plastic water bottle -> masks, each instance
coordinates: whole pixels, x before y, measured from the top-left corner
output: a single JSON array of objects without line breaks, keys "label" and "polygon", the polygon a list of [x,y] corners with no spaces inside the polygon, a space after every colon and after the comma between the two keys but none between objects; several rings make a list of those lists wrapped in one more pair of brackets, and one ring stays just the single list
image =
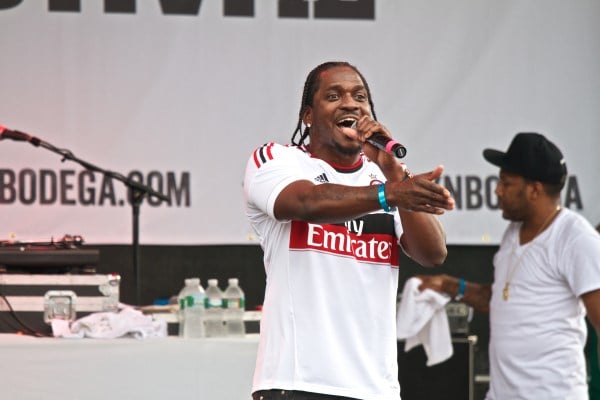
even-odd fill
[{"label": "plastic water bottle", "polygon": [[223,293],[218,286],[218,279],[208,279],[208,286],[206,290],[205,309],[205,321],[206,337],[220,337],[225,336],[224,318],[223,299]]},{"label": "plastic water bottle", "polygon": [[183,333],[183,338],[200,338],[205,336],[205,328],[204,324],[205,312],[205,292],[200,283],[200,278],[190,278],[185,280],[186,287],[184,289],[183,314],[184,318]]},{"label": "plastic water bottle", "polygon": [[243,337],[245,334],[244,316],[245,304],[245,298],[244,293],[240,287],[237,278],[230,278],[228,281],[228,286],[224,293],[225,315],[226,336],[232,336]]},{"label": "plastic water bottle", "polygon": [[186,289],[188,288],[187,284],[187,280],[184,280],[184,287],[180,291],[177,296],[177,300],[178,308],[177,312],[178,328],[178,336],[183,338],[184,334],[184,313],[185,303]]}]

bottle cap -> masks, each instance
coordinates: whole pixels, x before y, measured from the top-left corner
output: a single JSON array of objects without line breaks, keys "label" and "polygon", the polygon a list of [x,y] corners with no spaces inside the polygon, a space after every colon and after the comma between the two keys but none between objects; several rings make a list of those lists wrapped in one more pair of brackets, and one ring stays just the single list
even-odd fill
[{"label": "bottle cap", "polygon": [[208,279],[208,281],[207,281],[210,286],[217,286],[218,284],[218,280],[216,279]]},{"label": "bottle cap", "polygon": [[200,283],[200,278],[188,278],[186,279],[185,280],[185,284],[188,285],[199,285]]},{"label": "bottle cap", "polygon": [[229,278],[228,283],[231,285],[238,285],[238,278]]}]

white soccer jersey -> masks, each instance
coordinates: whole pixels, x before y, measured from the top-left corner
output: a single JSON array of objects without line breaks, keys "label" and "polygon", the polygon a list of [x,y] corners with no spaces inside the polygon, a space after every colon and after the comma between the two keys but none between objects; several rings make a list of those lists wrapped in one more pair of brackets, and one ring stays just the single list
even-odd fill
[{"label": "white soccer jersey", "polygon": [[[585,293],[600,288],[600,237],[588,222],[579,215],[567,209],[563,209],[551,225],[531,242],[519,246],[519,232],[521,223],[511,222],[504,236],[499,250],[494,258],[495,273],[490,310],[490,388],[486,398],[490,400],[514,399],[577,400],[587,399],[586,369],[583,348],[586,340],[585,311],[580,296]],[[507,276],[512,275],[508,300],[503,299],[502,293]]]},{"label": "white soccer jersey", "polygon": [[260,341],[252,391],[274,389],[298,390],[373,400],[399,399],[395,317],[398,280],[399,242],[402,227],[397,213],[376,212],[341,224],[320,224],[297,221],[277,221],[273,213],[274,202],[281,190],[293,181],[308,180],[317,184],[334,183],[355,186],[364,186],[381,183],[385,178],[377,166],[364,157],[351,168],[340,168],[313,157],[304,148],[284,146],[270,143],[256,150],[248,162],[244,183],[246,211],[263,249],[267,280],[260,330]]}]

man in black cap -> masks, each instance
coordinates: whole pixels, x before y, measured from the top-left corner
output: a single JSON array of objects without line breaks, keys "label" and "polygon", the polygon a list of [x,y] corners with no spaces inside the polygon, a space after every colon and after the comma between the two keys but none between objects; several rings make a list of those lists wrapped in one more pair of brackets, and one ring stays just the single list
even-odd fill
[{"label": "man in black cap", "polygon": [[513,399],[588,399],[585,358],[583,350],[587,332],[584,318],[586,314],[598,333],[600,326],[600,237],[588,221],[574,212],[560,207],[560,193],[566,181],[567,169],[562,153],[553,143],[539,133],[518,133],[506,152],[489,149],[484,150],[483,155],[486,160],[500,168],[500,177],[496,190],[503,217],[510,221],[494,259],[494,284],[482,285],[446,275],[420,276],[423,281],[421,289],[429,288],[448,294],[480,311],[490,311],[490,341],[489,345],[490,385],[486,400]]}]

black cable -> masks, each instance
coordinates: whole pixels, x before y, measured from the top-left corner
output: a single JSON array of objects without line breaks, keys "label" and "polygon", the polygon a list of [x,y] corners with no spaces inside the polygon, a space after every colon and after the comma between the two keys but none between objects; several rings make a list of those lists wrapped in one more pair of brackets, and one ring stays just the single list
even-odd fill
[{"label": "black cable", "polygon": [[4,294],[0,293],[0,296],[7,306],[9,310],[9,313],[20,326],[24,329],[24,333],[30,335],[38,337],[47,337],[51,335],[45,334],[36,330],[32,328],[18,317],[12,306]]}]

